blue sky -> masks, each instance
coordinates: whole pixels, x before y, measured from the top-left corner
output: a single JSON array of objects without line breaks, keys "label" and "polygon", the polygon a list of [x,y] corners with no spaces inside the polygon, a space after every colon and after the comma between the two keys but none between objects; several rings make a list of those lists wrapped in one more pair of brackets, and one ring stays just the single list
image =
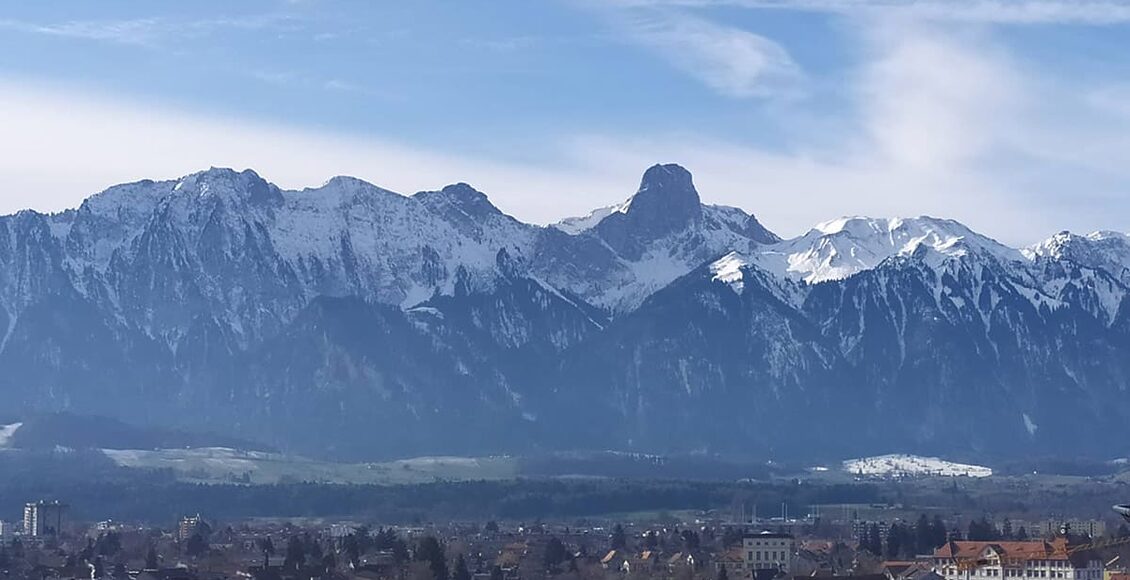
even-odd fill
[{"label": "blue sky", "polygon": [[316,186],[335,174],[352,174],[405,194],[464,180],[485,191],[501,208],[524,220],[545,223],[619,201],[632,192],[644,167],[656,162],[681,162],[693,172],[705,201],[741,206],[783,235],[797,235],[816,222],[847,214],[953,217],[1011,244],[1029,244],[1057,231],[1130,230],[1130,3],[1112,1],[1006,0],[543,0],[370,2],[322,0],[262,0],[238,2],[76,1],[0,3],[0,211],[64,209],[110,184],[143,178],[171,178],[210,166],[250,167],[284,187]]}]

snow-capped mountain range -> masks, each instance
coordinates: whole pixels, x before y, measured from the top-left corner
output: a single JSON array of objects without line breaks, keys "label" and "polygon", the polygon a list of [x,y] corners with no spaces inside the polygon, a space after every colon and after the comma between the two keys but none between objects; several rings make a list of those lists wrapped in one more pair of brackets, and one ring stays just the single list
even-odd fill
[{"label": "snow-capped mountain range", "polygon": [[1029,248],[1010,248],[949,219],[845,217],[820,224],[802,236],[782,240],[742,209],[702,204],[689,172],[677,165],[656,165],[645,172],[638,191],[626,201],[545,227],[522,223],[496,209],[484,195],[464,183],[406,196],[340,176],[315,189],[284,191],[249,171],[211,169],[176,180],[122,184],[90,197],[77,209],[50,215],[27,211],[0,218],[0,391],[15,413],[61,410],[225,432],[308,453],[361,457],[578,448],[857,456],[890,451],[993,454],[1085,448],[1114,453],[1130,431],[1130,306],[1130,235],[1061,233]]}]

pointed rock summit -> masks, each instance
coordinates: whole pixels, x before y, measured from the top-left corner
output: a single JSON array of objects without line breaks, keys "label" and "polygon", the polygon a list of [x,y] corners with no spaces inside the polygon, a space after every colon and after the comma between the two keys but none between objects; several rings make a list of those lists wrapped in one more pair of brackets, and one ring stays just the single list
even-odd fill
[{"label": "pointed rock summit", "polygon": [[601,235],[616,247],[630,239],[637,242],[657,239],[682,230],[702,217],[702,208],[699,196],[694,186],[690,172],[677,164],[657,164],[645,171],[638,190],[619,212],[610,216],[599,224]]},{"label": "pointed rock summit", "polygon": [[649,231],[656,234],[663,234],[685,227],[687,223],[701,216],[701,205],[699,195],[694,186],[691,173],[677,164],[657,164],[647,169],[641,180],[640,188],[632,198],[626,212],[630,220],[638,226],[643,226]]}]

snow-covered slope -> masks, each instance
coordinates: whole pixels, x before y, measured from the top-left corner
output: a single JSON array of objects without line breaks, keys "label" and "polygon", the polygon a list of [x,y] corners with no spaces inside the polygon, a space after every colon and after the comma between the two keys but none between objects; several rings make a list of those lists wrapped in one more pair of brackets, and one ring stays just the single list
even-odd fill
[{"label": "snow-covered slope", "polygon": [[572,218],[551,227],[567,235],[552,237],[535,253],[533,269],[543,279],[613,313],[622,314],[632,310],[651,294],[707,261],[732,251],[749,252],[764,244],[777,242],[779,238],[762,226],[755,217],[737,208],[702,204],[689,172],[676,165],[655,165],[645,172],[637,192],[623,203],[598,210],[584,218]]},{"label": "snow-covered slope", "polygon": [[267,485],[299,481],[321,483],[395,485],[426,483],[437,481],[482,481],[514,478],[518,473],[518,460],[506,457],[423,457],[378,463],[336,463],[283,454],[218,447],[200,448],[141,450],[102,449],[102,453],[120,467],[167,470],[180,480],[198,483],[237,483]]},{"label": "snow-covered slope", "polygon": [[994,259],[1002,263],[1027,261],[1022,253],[972,231],[956,221],[922,216],[917,218],[901,218],[881,219],[861,217],[845,217],[819,224],[802,236],[760,248],[756,252],[755,262],[761,267],[780,276],[794,278],[811,284],[829,280],[843,279],[862,271],[873,269],[886,260],[898,256],[920,256],[936,264],[947,259],[974,255]]},{"label": "snow-covered slope", "polygon": [[604,219],[613,213],[621,213],[625,212],[630,204],[630,199],[623,203],[611,206],[599,208],[584,216],[573,217],[565,218],[550,226],[571,235],[578,235],[593,228]]},{"label": "snow-covered slope", "polygon": [[935,457],[925,457],[901,454],[886,455],[843,461],[843,470],[852,474],[872,477],[893,478],[936,476],[952,477],[961,476],[978,478],[992,476],[992,470],[987,467],[946,461]]},{"label": "snow-covered slope", "polygon": [[1061,232],[1041,242],[1024,249],[1024,253],[1029,259],[1056,261],[1068,260],[1089,268],[1108,272],[1125,284],[1130,286],[1130,234],[1106,231],[1099,231],[1083,236],[1067,232]]},{"label": "snow-covered slope", "polygon": [[11,447],[11,439],[19,428],[22,427],[22,423],[19,422],[11,424],[5,425],[0,425],[0,449]]}]

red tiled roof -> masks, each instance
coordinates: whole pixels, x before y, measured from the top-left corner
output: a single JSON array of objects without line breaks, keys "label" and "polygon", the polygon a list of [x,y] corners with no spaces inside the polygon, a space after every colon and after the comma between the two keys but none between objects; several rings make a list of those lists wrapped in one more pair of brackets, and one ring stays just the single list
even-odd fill
[{"label": "red tiled roof", "polygon": [[1008,560],[1068,560],[1067,550],[1068,546],[1066,538],[1057,538],[1051,541],[1020,541],[1000,542],[950,541],[935,550],[933,557],[960,560],[981,558],[988,548],[997,553],[1000,558]]},{"label": "red tiled roof", "polygon": [[725,562],[744,562],[742,547],[728,549],[720,555],[719,560]]}]

